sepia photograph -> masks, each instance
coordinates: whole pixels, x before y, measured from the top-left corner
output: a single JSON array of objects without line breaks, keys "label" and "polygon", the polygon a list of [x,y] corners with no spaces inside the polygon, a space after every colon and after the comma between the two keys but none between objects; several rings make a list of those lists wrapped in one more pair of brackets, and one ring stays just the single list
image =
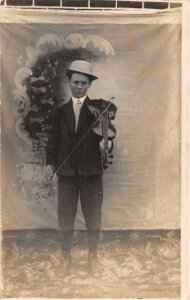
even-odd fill
[{"label": "sepia photograph", "polygon": [[1,257],[2,298],[115,298],[181,298],[181,241],[182,181],[182,132],[182,2],[178,1],[102,1],[50,1],[49,7],[47,1],[8,1],[1,1],[1,97],[2,101],[1,170],[1,226],[2,230]]}]

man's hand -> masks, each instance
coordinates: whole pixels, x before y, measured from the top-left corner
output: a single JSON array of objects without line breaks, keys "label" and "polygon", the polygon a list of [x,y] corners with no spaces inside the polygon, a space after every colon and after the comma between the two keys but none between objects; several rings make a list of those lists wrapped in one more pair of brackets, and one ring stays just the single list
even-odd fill
[{"label": "man's hand", "polygon": [[[99,144],[100,150],[102,151],[104,149],[105,141],[106,140],[102,139]],[[108,152],[112,149],[113,145],[113,142],[110,140],[108,140]]]},{"label": "man's hand", "polygon": [[47,180],[51,180],[53,178],[54,174],[54,169],[55,169],[53,165],[47,165],[46,170],[45,169]]}]

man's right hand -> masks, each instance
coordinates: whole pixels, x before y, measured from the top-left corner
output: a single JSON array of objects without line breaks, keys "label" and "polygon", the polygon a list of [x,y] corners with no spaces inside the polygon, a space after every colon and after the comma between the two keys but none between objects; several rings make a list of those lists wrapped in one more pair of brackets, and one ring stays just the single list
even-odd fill
[{"label": "man's right hand", "polygon": [[47,165],[46,168],[45,173],[46,171],[46,174],[47,180],[51,180],[53,178],[54,174],[54,169],[55,169],[53,165]]}]

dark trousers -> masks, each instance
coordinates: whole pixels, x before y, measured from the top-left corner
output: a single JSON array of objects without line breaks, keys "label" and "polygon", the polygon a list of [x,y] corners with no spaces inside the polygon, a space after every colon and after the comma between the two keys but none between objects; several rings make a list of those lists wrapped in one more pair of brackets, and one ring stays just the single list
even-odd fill
[{"label": "dark trousers", "polygon": [[58,181],[58,220],[59,226],[62,231],[62,247],[64,251],[71,251],[71,244],[72,236],[77,209],[78,201],[80,197],[81,206],[85,221],[88,232],[88,243],[90,251],[96,251],[97,245],[98,247],[100,229],[101,225],[101,211],[103,196],[102,180],[102,176],[97,175],[91,176],[81,176],[78,175],[74,176],[59,176]]}]

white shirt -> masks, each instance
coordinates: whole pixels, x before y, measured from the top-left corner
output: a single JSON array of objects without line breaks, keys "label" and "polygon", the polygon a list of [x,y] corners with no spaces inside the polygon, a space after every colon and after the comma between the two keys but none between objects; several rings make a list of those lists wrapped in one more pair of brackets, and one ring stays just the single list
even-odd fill
[{"label": "white shirt", "polygon": [[78,123],[80,112],[80,110],[84,101],[86,97],[86,95],[80,98],[78,98],[72,97],[73,107],[74,112],[75,116],[75,131],[76,131]]}]

